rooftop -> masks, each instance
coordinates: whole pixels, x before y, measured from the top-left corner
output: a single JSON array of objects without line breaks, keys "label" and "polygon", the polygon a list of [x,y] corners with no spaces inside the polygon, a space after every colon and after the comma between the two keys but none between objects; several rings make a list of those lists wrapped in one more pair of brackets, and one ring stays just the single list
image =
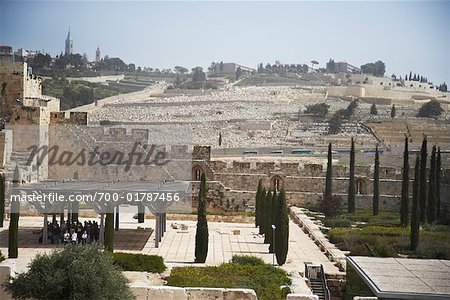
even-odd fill
[{"label": "rooftop", "polygon": [[380,298],[399,299],[419,299],[423,300],[430,299],[450,299],[450,260],[422,259],[392,258],[364,257],[351,256],[347,258],[348,263],[355,269],[358,274],[366,283],[375,295]]}]

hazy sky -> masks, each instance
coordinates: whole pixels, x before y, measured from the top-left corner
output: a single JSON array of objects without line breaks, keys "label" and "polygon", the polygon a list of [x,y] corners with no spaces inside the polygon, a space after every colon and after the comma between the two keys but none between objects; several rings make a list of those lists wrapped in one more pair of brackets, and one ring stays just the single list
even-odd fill
[{"label": "hazy sky", "polygon": [[156,68],[169,68],[179,65],[191,68],[197,65],[208,67],[211,61],[237,62],[255,68],[258,62],[307,63],[314,59],[322,66],[332,57],[336,61],[346,61],[357,66],[380,59],[387,64],[387,76],[393,73],[403,75],[411,70],[429,78],[436,84],[450,81],[450,1],[380,2],[299,2],[229,2],[205,1],[201,2],[107,1],[88,2],[50,1],[0,1],[0,43],[19,48],[43,50],[54,56],[64,50],[64,42],[70,25],[75,52],[86,53],[91,61],[99,44],[103,55],[122,58],[126,62]]}]

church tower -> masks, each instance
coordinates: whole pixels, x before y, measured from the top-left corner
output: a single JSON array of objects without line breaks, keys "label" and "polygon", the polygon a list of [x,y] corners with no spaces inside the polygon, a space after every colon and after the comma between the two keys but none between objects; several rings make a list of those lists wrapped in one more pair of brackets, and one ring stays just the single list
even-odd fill
[{"label": "church tower", "polygon": [[70,32],[70,27],[68,33],[65,43],[65,55],[68,55],[73,54],[73,40],[71,39]]},{"label": "church tower", "polygon": [[95,58],[95,61],[98,62],[101,60],[101,55],[99,47],[97,47]]}]

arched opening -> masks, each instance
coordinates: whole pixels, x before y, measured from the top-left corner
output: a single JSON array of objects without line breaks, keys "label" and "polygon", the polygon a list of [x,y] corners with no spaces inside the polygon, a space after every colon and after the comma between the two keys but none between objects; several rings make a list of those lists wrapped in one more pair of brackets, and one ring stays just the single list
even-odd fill
[{"label": "arched opening", "polygon": [[272,190],[277,192],[281,191],[284,187],[284,181],[282,177],[278,176],[274,176],[271,181],[271,188]]},{"label": "arched opening", "polygon": [[204,172],[202,167],[200,166],[195,166],[193,169],[192,176],[194,181],[200,181],[201,179],[201,177]]},{"label": "arched opening", "polygon": [[367,194],[367,184],[365,180],[361,178],[357,178],[355,183],[356,185],[356,194]]}]

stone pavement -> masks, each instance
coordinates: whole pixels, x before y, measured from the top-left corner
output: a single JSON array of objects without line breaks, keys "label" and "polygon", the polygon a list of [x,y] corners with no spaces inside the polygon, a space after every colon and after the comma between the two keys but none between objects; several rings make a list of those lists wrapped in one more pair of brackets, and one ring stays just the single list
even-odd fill
[{"label": "stone pavement", "polygon": [[[153,235],[149,238],[145,235],[136,233],[140,230],[130,231],[126,229],[149,228],[154,228],[154,220],[146,219],[144,224],[139,224],[132,218],[132,214],[121,214],[121,229],[119,234],[121,242],[115,245],[117,250],[138,253],[161,255],[170,269],[175,266],[192,265],[194,260],[196,221],[167,221],[167,230],[158,249],[154,247]],[[206,265],[217,265],[229,261],[233,255],[256,255],[268,263],[272,263],[273,255],[268,253],[268,245],[263,244],[263,236],[258,235],[258,229],[252,224],[240,223],[209,222],[209,250]],[[302,275],[304,271],[304,262],[312,262],[324,264],[325,273],[339,273],[338,268],[334,266],[307,235],[291,220],[290,227],[289,250],[286,264],[282,266],[291,276],[293,283],[292,292],[305,294],[310,292]],[[15,260],[16,270],[22,272],[26,270],[27,265],[34,255],[41,252],[50,250],[52,246],[45,246],[35,243],[33,247],[19,248],[19,258]],[[21,217],[20,222],[21,228],[39,228],[42,224],[42,218],[36,217]],[[0,250],[7,256],[7,249],[3,240],[7,235],[8,222],[5,222],[5,227],[0,229]],[[186,230],[172,228],[171,223],[183,224],[187,226]],[[132,239],[134,247],[124,247],[127,238]],[[123,230],[128,234],[122,235]]]}]

